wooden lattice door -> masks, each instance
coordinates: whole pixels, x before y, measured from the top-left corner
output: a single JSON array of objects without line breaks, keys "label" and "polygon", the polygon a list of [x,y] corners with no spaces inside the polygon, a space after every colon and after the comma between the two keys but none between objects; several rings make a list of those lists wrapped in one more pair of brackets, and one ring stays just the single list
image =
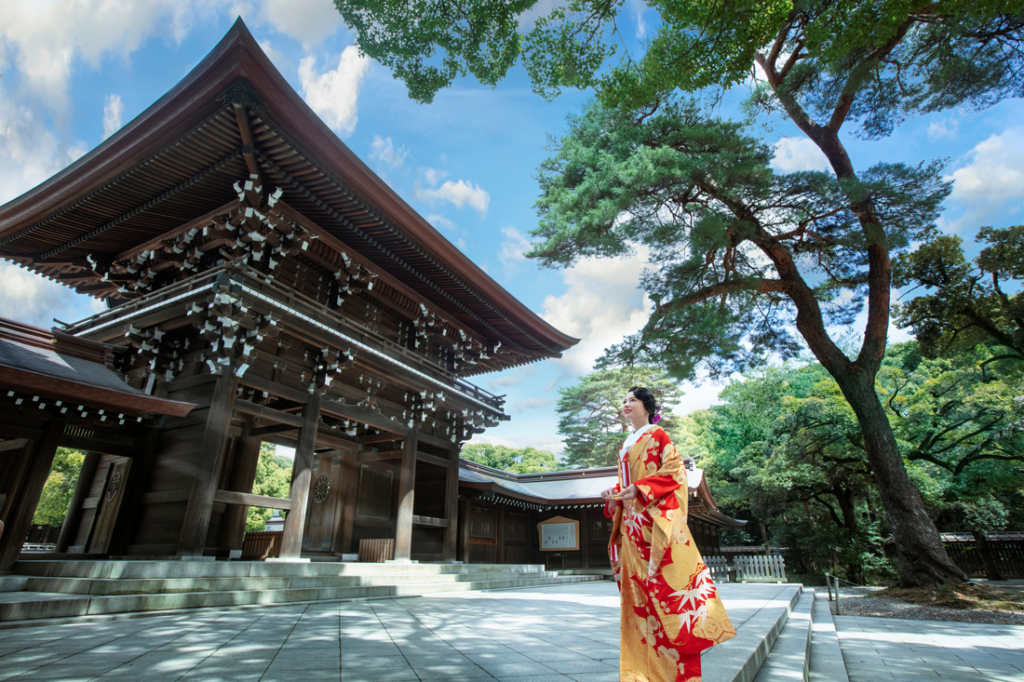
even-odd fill
[{"label": "wooden lattice door", "polygon": [[128,477],[131,465],[131,460],[127,458],[118,458],[107,465],[105,481],[97,503],[97,509],[92,526],[86,549],[87,553],[97,553],[102,554],[108,551],[115,524],[128,481]]},{"label": "wooden lattice door", "polygon": [[343,471],[342,462],[344,451],[333,451],[314,456],[310,489],[302,546],[303,550],[315,552],[320,551],[328,552],[333,551],[342,509]]}]

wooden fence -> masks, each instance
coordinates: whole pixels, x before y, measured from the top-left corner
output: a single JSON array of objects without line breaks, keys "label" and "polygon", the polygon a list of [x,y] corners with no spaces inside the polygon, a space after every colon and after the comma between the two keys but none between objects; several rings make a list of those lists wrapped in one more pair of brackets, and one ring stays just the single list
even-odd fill
[{"label": "wooden fence", "polygon": [[713,580],[717,583],[723,583],[730,582],[728,561],[725,556],[709,556],[704,558]]},{"label": "wooden fence", "polygon": [[[1024,578],[1024,532],[996,532],[985,535],[986,543],[990,557],[1002,578]],[[951,559],[970,577],[985,578],[986,573],[977,541],[972,533],[940,533],[943,543]]]},{"label": "wooden fence", "polygon": [[258,531],[254,532],[246,532],[244,537],[241,560],[250,561],[263,561],[269,558],[279,557],[283,535],[283,531]]},{"label": "wooden fence", "polygon": [[384,562],[393,559],[394,555],[394,538],[381,538],[377,539],[362,539],[359,541],[358,554],[358,561],[363,562]]},{"label": "wooden fence", "polygon": [[783,557],[776,555],[762,556],[738,556],[734,562],[734,570],[737,582],[786,582],[785,567],[785,562]]}]

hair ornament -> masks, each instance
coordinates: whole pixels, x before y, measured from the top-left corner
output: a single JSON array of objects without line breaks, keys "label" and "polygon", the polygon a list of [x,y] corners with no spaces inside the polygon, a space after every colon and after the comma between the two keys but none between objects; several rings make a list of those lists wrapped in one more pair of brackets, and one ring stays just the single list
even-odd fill
[{"label": "hair ornament", "polygon": [[652,417],[651,422],[653,424],[658,422],[662,418],[661,411],[662,407],[659,403],[656,408],[656,414]]}]

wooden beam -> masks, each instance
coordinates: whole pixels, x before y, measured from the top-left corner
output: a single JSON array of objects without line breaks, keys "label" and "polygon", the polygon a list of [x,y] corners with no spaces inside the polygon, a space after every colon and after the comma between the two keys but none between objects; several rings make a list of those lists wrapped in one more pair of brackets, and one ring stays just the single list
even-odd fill
[{"label": "wooden beam", "polygon": [[[228,482],[230,490],[243,494],[251,494],[257,469],[261,446],[261,439],[248,419],[243,425],[241,435],[236,440],[234,446],[235,450]],[[245,504],[229,504],[222,518],[217,548],[225,550],[242,549],[248,508]],[[227,502],[216,495],[214,501]]]},{"label": "wooden beam", "polygon": [[251,506],[284,510],[292,510],[292,501],[288,498],[278,498],[235,491],[221,490],[217,490],[214,498],[216,503],[223,503],[227,505],[239,505],[243,507]]},{"label": "wooden beam", "polygon": [[60,439],[60,446],[74,449],[82,451],[95,450],[100,451],[106,454],[128,457],[133,457],[139,454],[139,449],[136,445],[129,446],[112,443],[98,439],[71,435],[62,435]]},{"label": "wooden beam", "polygon": [[359,464],[380,461],[385,461],[399,459],[403,457],[404,450],[390,450],[392,451],[370,452],[360,452],[358,460]]},{"label": "wooden beam", "polygon": [[215,385],[203,435],[198,451],[194,452],[194,464],[189,499],[186,507],[177,553],[179,557],[203,556],[218,482],[227,444],[238,379],[228,374],[219,376]]},{"label": "wooden beam", "polygon": [[320,416],[321,394],[314,392],[304,407],[301,418],[303,422],[295,452],[290,496],[291,500],[291,512],[286,516],[280,554],[280,558],[296,558],[300,556],[312,474],[312,461]]},{"label": "wooden beam", "polygon": [[309,399],[309,393],[289,388],[271,380],[263,379],[248,372],[238,380],[241,385],[273,395],[301,404],[305,404]]},{"label": "wooden beam", "polygon": [[453,442],[449,439],[444,438],[420,432],[418,435],[419,440],[424,443],[437,447],[448,449],[459,444]]},{"label": "wooden beam", "polygon": [[0,452],[4,452],[14,450],[18,450],[24,447],[29,441],[27,438],[18,438],[6,441],[0,443]]},{"label": "wooden beam", "polygon": [[446,469],[452,467],[452,460],[451,460],[426,453],[418,451],[415,458],[419,461],[423,461]]},{"label": "wooden beam", "polygon": [[376,434],[374,435],[369,435],[357,437],[356,442],[361,445],[366,445],[399,440],[404,440],[403,436],[397,436],[393,434]]},{"label": "wooden beam", "polygon": [[268,426],[251,429],[251,435],[255,437],[270,436],[285,433],[294,432],[298,429],[296,426],[279,424],[277,425]]},{"label": "wooden beam", "polygon": [[398,510],[396,522],[395,561],[411,561],[412,532],[415,486],[417,443],[417,435],[414,430],[405,440],[405,446],[402,458],[399,480]]},{"label": "wooden beam", "polygon": [[302,428],[305,422],[302,417],[262,405],[257,404],[247,400],[237,399],[234,405],[236,411],[255,416],[289,426],[293,428]]},{"label": "wooden beam", "polygon": [[194,228],[202,228],[209,224],[214,216],[226,213],[237,208],[240,202],[235,199],[214,210],[209,212],[142,244],[128,250],[115,257],[115,261],[123,260],[139,254],[143,251],[151,250],[160,245],[164,240],[174,238]]},{"label": "wooden beam", "polygon": [[333,429],[320,423],[317,434],[317,446],[319,450],[321,445],[341,450],[344,450],[351,447],[355,447],[355,443],[340,435],[337,430]]},{"label": "wooden beam", "polygon": [[352,405],[344,404],[339,401],[324,399],[322,403],[322,411],[333,416],[356,421],[372,426],[383,431],[389,431],[400,435],[394,440],[405,439],[410,430],[405,426],[369,409]]},{"label": "wooden beam", "polygon": [[449,521],[446,519],[434,517],[422,516],[414,515],[412,518],[413,525],[428,526],[432,527],[447,528],[449,527]]}]

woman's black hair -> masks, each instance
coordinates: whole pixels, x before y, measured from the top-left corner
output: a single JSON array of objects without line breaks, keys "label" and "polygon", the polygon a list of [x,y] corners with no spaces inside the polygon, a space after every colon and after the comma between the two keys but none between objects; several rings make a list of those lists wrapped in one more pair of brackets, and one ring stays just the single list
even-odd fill
[{"label": "woman's black hair", "polygon": [[658,410],[658,404],[652,392],[645,388],[637,386],[630,388],[628,392],[633,394],[635,398],[641,401],[648,414],[649,423],[653,423]]}]

